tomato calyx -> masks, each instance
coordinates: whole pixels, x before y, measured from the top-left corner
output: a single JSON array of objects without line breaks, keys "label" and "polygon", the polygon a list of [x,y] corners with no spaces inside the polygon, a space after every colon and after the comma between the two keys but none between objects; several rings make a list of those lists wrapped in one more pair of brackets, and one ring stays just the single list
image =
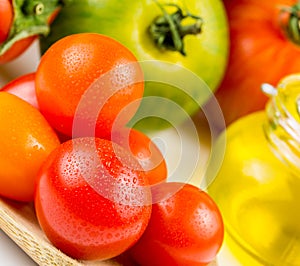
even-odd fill
[{"label": "tomato calyx", "polygon": [[[183,38],[187,35],[196,35],[202,32],[203,19],[201,17],[194,15],[187,11],[185,15],[182,10],[178,5],[169,3],[163,5],[156,1],[155,1],[162,12],[162,15],[155,18],[153,22],[149,28],[149,32],[153,40],[159,49],[166,50],[177,51],[186,56],[184,48]],[[169,14],[164,6],[174,7],[176,8],[175,12]],[[191,24],[183,24],[183,21],[188,18],[194,20],[195,22]]]},{"label": "tomato calyx", "polygon": [[290,40],[294,43],[298,45],[300,45],[300,2],[298,2],[298,3],[292,6],[285,6],[281,7],[281,11],[280,16],[281,14],[281,21],[280,19],[282,29],[288,38]]},{"label": "tomato calyx", "polygon": [[47,1],[35,0],[12,0],[13,12],[13,22],[9,34],[7,38],[0,46],[0,56],[5,54],[16,42],[29,37],[34,36],[42,35],[46,36],[50,31],[49,21],[53,13],[66,4],[64,0]]},{"label": "tomato calyx", "polygon": [[43,3],[39,1],[38,2],[34,1],[29,1],[27,5],[24,6],[23,11],[25,14],[30,15],[42,15],[45,7]]}]

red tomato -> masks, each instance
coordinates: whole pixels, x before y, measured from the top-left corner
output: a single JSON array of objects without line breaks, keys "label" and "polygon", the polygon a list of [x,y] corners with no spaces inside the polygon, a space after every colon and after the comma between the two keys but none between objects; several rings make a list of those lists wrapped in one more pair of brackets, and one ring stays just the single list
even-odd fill
[{"label": "red tomato", "polygon": [[[38,37],[39,36],[36,35],[32,36],[26,37],[15,42],[13,44],[4,54],[0,55],[0,64],[4,64],[9,62],[15,59],[28,49],[31,45]],[[11,26],[13,22],[13,10],[12,6],[11,1],[0,0],[0,45],[1,43],[1,34],[4,42],[8,36],[4,34],[6,33],[4,32],[9,32]],[[59,12],[61,7],[57,7],[53,12],[47,19],[47,23],[50,24],[52,23]],[[3,4],[3,11],[1,4],[3,2],[9,2],[10,4],[10,10],[7,6],[7,3]],[[10,20],[10,23],[7,22]],[[24,3],[27,4],[29,3]]]},{"label": "red tomato", "polygon": [[111,138],[111,140],[115,142],[130,151],[140,164],[141,166],[141,170],[144,171],[148,180],[150,185],[158,184],[158,183],[166,181],[167,177],[167,167],[166,162],[161,152],[156,145],[147,135],[134,129],[124,128],[118,131],[113,131]]},{"label": "red tomato", "polygon": [[[108,136],[114,123],[124,126],[135,113],[138,107],[144,92],[143,73],[134,56],[128,49],[118,42],[111,38],[103,35],[92,33],[81,33],[68,36],[61,39],[52,45],[42,57],[36,73],[36,91],[38,101],[41,111],[54,128],[71,137],[74,124],[77,130],[82,130],[75,133],[81,136],[94,135],[95,128],[98,136],[104,137]],[[77,121],[72,123],[75,115]]]},{"label": "red tomato", "polygon": [[[269,83],[276,86],[281,79],[288,74],[297,73],[300,71],[300,61],[295,59],[300,57],[300,53],[298,36],[299,32],[299,11],[296,12],[295,20],[298,15],[298,21],[296,25],[294,36],[288,36],[287,29],[283,29],[283,24],[287,25],[286,22],[290,20],[290,15],[286,13],[282,13],[283,7],[292,11],[292,6],[296,5],[300,1],[292,0],[275,0],[271,1],[251,0],[228,0],[224,2],[227,11],[230,31],[230,54],[228,66],[225,76],[216,94],[218,100],[224,114],[227,125],[240,117],[252,112],[263,109],[268,98],[261,92],[261,85],[264,83]],[[298,42],[296,45],[294,41]]]},{"label": "red tomato", "polygon": [[35,205],[38,220],[42,228],[49,239],[56,247],[73,258],[89,260],[102,260],[117,256],[133,245],[143,233],[148,223],[151,213],[151,194],[150,189],[146,187],[147,180],[142,172],[135,170],[138,164],[136,160],[124,149],[108,140],[90,137],[73,139],[63,143],[48,157],[47,161],[41,168],[36,186]]},{"label": "red tomato", "polygon": [[0,44],[6,40],[9,34],[9,33],[13,19],[13,9],[10,0],[0,0]]},{"label": "red tomato", "polygon": [[29,103],[33,106],[38,109],[38,105],[36,97],[35,86],[35,73],[30,73],[21,76],[15,79],[8,83],[3,87],[2,86],[2,91],[5,91],[15,95]]},{"label": "red tomato", "polygon": [[38,170],[49,154],[53,150],[60,144],[57,136],[40,112],[26,102],[16,96],[6,92],[0,92],[0,137],[0,195],[16,200],[23,201],[32,201],[34,193],[34,185]]},{"label": "red tomato", "polygon": [[153,204],[151,217],[146,230],[140,239],[129,251],[130,254],[137,263],[144,266],[161,265],[175,266],[182,265],[203,265],[212,261],[217,254],[223,242],[224,230],[223,221],[219,210],[217,206],[207,193],[192,185],[179,183],[166,183],[160,186],[157,191],[154,191],[153,198],[154,202],[157,194],[160,199],[164,194],[165,197]]},{"label": "red tomato", "polygon": [[8,63],[9,62],[21,55],[24,51],[28,49],[33,42],[37,37],[38,36],[32,36],[27,38],[26,38],[15,42],[9,50],[2,55],[0,57],[0,64]]}]

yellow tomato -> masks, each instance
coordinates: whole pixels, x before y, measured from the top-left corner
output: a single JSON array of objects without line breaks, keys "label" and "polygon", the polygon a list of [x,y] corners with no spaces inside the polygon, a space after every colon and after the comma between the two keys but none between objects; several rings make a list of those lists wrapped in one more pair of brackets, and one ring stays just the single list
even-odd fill
[{"label": "yellow tomato", "polygon": [[1,123],[0,130],[0,195],[12,199],[22,201],[32,201],[33,199],[35,178],[40,167],[47,157],[50,152],[60,144],[58,137],[46,120],[39,111],[28,103],[14,95],[4,92],[0,92],[0,119]]}]

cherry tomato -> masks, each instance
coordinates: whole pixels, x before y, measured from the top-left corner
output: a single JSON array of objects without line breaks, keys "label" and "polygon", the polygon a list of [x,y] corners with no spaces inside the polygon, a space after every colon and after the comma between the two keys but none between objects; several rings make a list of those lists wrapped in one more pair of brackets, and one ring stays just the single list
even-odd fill
[{"label": "cherry tomato", "polygon": [[9,93],[0,91],[0,96],[0,147],[0,195],[16,200],[23,201],[33,201],[34,187],[35,180],[38,170],[49,154],[53,150],[60,144],[57,136],[53,130],[38,110],[18,97]]},{"label": "cherry tomato", "polygon": [[[15,95],[29,103],[36,108],[39,109],[39,108],[36,96],[35,83],[35,73],[28,73],[16,78],[8,83],[4,86],[3,86],[1,90],[4,91],[8,92]],[[60,140],[60,142],[63,142],[70,139],[70,137],[65,135],[60,132],[56,131],[57,135]]]},{"label": "cherry tomato", "polygon": [[35,73],[28,73],[17,78],[8,83],[3,87],[2,86],[2,91],[5,91],[15,95],[19,97],[29,103],[33,106],[38,109],[38,105],[36,97],[35,86]]},{"label": "cherry tomato", "polygon": [[8,36],[11,26],[13,19],[13,9],[10,0],[0,0],[0,44],[6,40]]},{"label": "cherry tomato", "polygon": [[90,137],[72,139],[63,143],[49,156],[46,162],[41,168],[36,186],[35,207],[39,223],[49,239],[55,246],[68,255],[77,259],[94,260],[102,260],[117,256],[133,245],[143,233],[149,221],[151,213],[151,191],[147,186],[147,180],[142,172],[135,170],[139,163],[122,147],[108,140]]},{"label": "cherry tomato", "polygon": [[15,59],[28,49],[31,44],[41,35],[49,34],[49,26],[54,20],[61,9],[63,2],[59,1],[16,1],[0,0],[0,64],[5,64]]},{"label": "cherry tomato", "polygon": [[167,177],[167,167],[166,162],[161,152],[153,141],[145,134],[135,129],[124,128],[116,132],[114,130],[111,137],[112,140],[130,151],[140,164],[142,169],[145,173],[150,185],[158,184],[158,183],[166,181]]},{"label": "cherry tomato", "polygon": [[[217,254],[223,241],[224,231],[223,221],[218,207],[208,194],[193,185],[173,182],[163,184],[154,192],[153,197],[154,203],[152,207],[152,212],[150,220],[146,230],[138,242],[130,249],[129,253],[135,261],[144,266],[161,265],[166,265],[170,266],[177,265],[203,265],[212,261]],[[158,195],[162,200],[155,202],[155,195]],[[161,195],[166,195],[163,199]]]},{"label": "cherry tomato", "polygon": [[[98,136],[102,137],[109,135],[113,125],[117,120],[120,126],[124,126],[134,114],[137,109],[144,90],[143,73],[134,56],[125,46],[111,38],[100,34],[90,33],[82,33],[68,36],[61,39],[52,45],[42,57],[36,73],[36,93],[41,112],[42,112],[53,127],[59,131],[67,135],[72,136],[73,119],[76,113],[77,123],[82,131],[78,134],[82,136],[91,135],[90,130],[95,128]],[[126,107],[126,111],[122,110]]]}]

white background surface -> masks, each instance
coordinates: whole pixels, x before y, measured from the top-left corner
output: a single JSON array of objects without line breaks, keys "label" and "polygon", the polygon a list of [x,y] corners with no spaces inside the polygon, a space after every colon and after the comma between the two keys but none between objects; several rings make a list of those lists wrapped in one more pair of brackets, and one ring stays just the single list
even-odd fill
[{"label": "white background surface", "polygon": [[1,230],[0,231],[0,256],[1,260],[0,265],[3,266],[36,266],[37,264],[21,249]]},{"label": "white background surface", "polygon": [[[33,72],[36,68],[38,64],[39,58],[38,44],[36,41],[22,56],[10,63],[0,66],[0,87],[4,84],[13,79],[23,74]],[[5,234],[1,229],[0,231],[0,266],[36,266],[37,264],[29,257],[8,237]],[[218,256],[218,266],[240,266],[240,264],[236,262],[233,256],[228,252],[227,248],[224,244]]]}]

